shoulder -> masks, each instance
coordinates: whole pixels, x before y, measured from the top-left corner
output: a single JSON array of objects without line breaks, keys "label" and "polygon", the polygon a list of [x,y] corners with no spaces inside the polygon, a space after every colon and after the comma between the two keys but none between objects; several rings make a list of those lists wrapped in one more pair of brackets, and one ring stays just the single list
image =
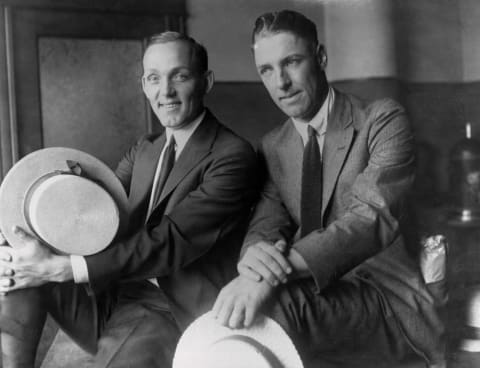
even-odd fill
[{"label": "shoulder", "polygon": [[215,134],[212,138],[209,155],[205,162],[209,172],[218,174],[219,172],[223,176],[235,169],[236,175],[244,175],[254,181],[258,173],[258,159],[257,154],[252,145],[245,139],[217,120],[215,120],[213,126],[216,129],[212,129],[211,134]]},{"label": "shoulder", "polygon": [[402,152],[410,154],[414,149],[414,139],[413,130],[404,108],[400,103],[390,98],[385,98],[367,101],[350,95],[346,95],[351,105],[352,111],[352,119],[354,127],[357,132],[357,140],[366,142],[371,153],[378,149],[383,153],[388,147],[390,156],[394,157],[392,150],[396,152]]},{"label": "shoulder", "polygon": [[372,101],[368,103],[365,110],[371,116],[376,117],[384,115],[400,114],[404,115],[406,112],[403,106],[399,103],[393,99],[389,98],[384,98]]},{"label": "shoulder", "polygon": [[222,153],[227,154],[231,152],[242,152],[246,154],[254,154],[254,149],[250,142],[249,142],[244,138],[240,136],[224,124],[215,118],[214,122],[216,125],[216,135],[212,147],[212,151],[218,153]]},{"label": "shoulder", "polygon": [[[203,128],[201,136],[203,143],[198,143],[203,146],[208,145],[209,154],[205,163],[213,170],[220,168],[223,170],[227,168],[237,167],[246,170],[252,170],[257,167],[258,161],[256,152],[250,143],[245,139],[237,134],[228,127],[222,123],[209,112],[207,124]],[[197,141],[199,141],[199,136],[197,136]]]},{"label": "shoulder", "polygon": [[152,143],[164,134],[162,133],[146,133],[138,138],[135,143],[134,146],[141,146],[150,143]]},{"label": "shoulder", "polygon": [[141,152],[145,150],[146,148],[151,146],[153,142],[159,138],[163,134],[159,133],[149,134],[145,134],[139,137],[129,148],[125,153],[123,157],[123,161],[127,160],[133,163]]},{"label": "shoulder", "polygon": [[368,100],[359,98],[349,94],[340,94],[342,99],[343,97],[351,110],[351,115],[355,130],[360,131],[365,130],[392,129],[402,129],[410,130],[411,128],[405,108],[398,102],[391,98],[385,98],[374,100]]},{"label": "shoulder", "polygon": [[146,133],[137,138],[134,143],[130,146],[130,150],[137,150],[146,145],[148,145],[152,143],[160,137],[164,133]]},{"label": "shoulder", "polygon": [[269,151],[282,144],[285,140],[287,135],[291,129],[294,129],[290,119],[288,119],[281,124],[270,131],[262,137],[260,144],[263,151]]},{"label": "shoulder", "polygon": [[340,93],[337,92],[340,98],[345,98],[351,106],[353,114],[358,114],[360,113],[370,118],[385,114],[405,114],[405,109],[400,103],[393,99],[388,97],[374,100],[363,99],[353,95]]}]

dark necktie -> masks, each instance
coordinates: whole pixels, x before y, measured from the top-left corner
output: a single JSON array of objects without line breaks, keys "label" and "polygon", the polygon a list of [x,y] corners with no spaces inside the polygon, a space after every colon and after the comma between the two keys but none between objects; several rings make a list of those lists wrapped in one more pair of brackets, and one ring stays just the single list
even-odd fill
[{"label": "dark necktie", "polygon": [[162,161],[160,171],[156,185],[152,188],[153,194],[150,210],[148,214],[147,219],[157,204],[165,184],[168,177],[174,165],[175,161],[175,140],[173,134],[170,139],[169,143],[165,150]]},{"label": "dark necktie", "polygon": [[302,173],[301,212],[301,236],[303,237],[314,230],[322,227],[321,211],[322,207],[322,163],[319,146],[315,129],[308,125],[308,140],[304,150]]}]

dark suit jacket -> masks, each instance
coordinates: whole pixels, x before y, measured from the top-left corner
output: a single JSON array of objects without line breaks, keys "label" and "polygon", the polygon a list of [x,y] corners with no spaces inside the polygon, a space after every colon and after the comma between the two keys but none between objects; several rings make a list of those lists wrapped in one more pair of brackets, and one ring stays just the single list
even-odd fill
[{"label": "dark suit jacket", "polygon": [[311,272],[318,292],[341,278],[359,277],[373,283],[384,296],[387,314],[392,312],[396,314],[405,337],[414,349],[431,361],[441,359],[442,349],[441,337],[443,328],[436,311],[434,300],[426,288],[415,253],[407,249],[406,245],[417,246],[415,242],[406,238],[409,228],[405,200],[414,179],[414,145],[412,133],[403,108],[393,101],[387,99],[368,104],[348,95],[335,91],[335,101],[328,125],[323,150],[323,198],[322,208],[324,227],[302,238],[299,237],[303,145],[300,136],[290,120],[264,138],[261,151],[267,167],[269,177],[247,235],[244,248],[260,239],[275,240],[285,238],[303,256]]},{"label": "dark suit jacket", "polygon": [[208,112],[187,143],[170,174],[158,203],[145,226],[145,218],[158,159],[165,142],[165,134],[145,137],[132,147],[119,164],[116,172],[129,193],[130,221],[128,233],[101,253],[86,257],[91,287],[97,292],[103,290],[111,281],[126,280],[143,280],[156,277],[169,302],[171,310],[180,326],[184,327],[194,318],[210,309],[220,288],[234,276],[238,254],[244,234],[246,221],[258,189],[257,157],[249,144],[217,121],[212,113]]}]

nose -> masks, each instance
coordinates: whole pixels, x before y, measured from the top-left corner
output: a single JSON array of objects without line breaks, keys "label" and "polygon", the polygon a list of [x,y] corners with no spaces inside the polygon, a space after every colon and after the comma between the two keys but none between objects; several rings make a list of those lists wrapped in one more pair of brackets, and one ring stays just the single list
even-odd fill
[{"label": "nose", "polygon": [[289,76],[287,71],[286,71],[282,68],[281,68],[276,71],[275,76],[275,81],[277,88],[281,89],[281,90],[285,91],[289,89],[291,85],[291,81],[290,76]]},{"label": "nose", "polygon": [[158,87],[158,91],[157,91],[160,96],[166,97],[170,97],[175,95],[175,90],[173,87],[173,83],[168,79],[170,78],[162,78],[159,83]]}]

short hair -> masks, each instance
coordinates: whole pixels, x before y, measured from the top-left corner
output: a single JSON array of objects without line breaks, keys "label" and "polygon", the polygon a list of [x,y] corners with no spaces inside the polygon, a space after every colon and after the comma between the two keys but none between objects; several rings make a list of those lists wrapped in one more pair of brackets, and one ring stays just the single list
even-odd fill
[{"label": "short hair", "polygon": [[290,32],[307,41],[314,50],[317,48],[318,44],[317,29],[315,24],[309,19],[302,14],[298,12],[290,10],[280,10],[282,11],[268,12],[256,18],[251,41],[253,47],[257,37],[262,37],[282,32]]},{"label": "short hair", "polygon": [[185,34],[173,31],[166,31],[161,33],[155,34],[151,36],[147,39],[145,51],[151,46],[157,44],[162,44],[170,42],[174,42],[178,41],[187,43],[192,51],[193,63],[198,73],[205,73],[208,69],[208,55],[205,47],[199,43],[191,37]]}]

